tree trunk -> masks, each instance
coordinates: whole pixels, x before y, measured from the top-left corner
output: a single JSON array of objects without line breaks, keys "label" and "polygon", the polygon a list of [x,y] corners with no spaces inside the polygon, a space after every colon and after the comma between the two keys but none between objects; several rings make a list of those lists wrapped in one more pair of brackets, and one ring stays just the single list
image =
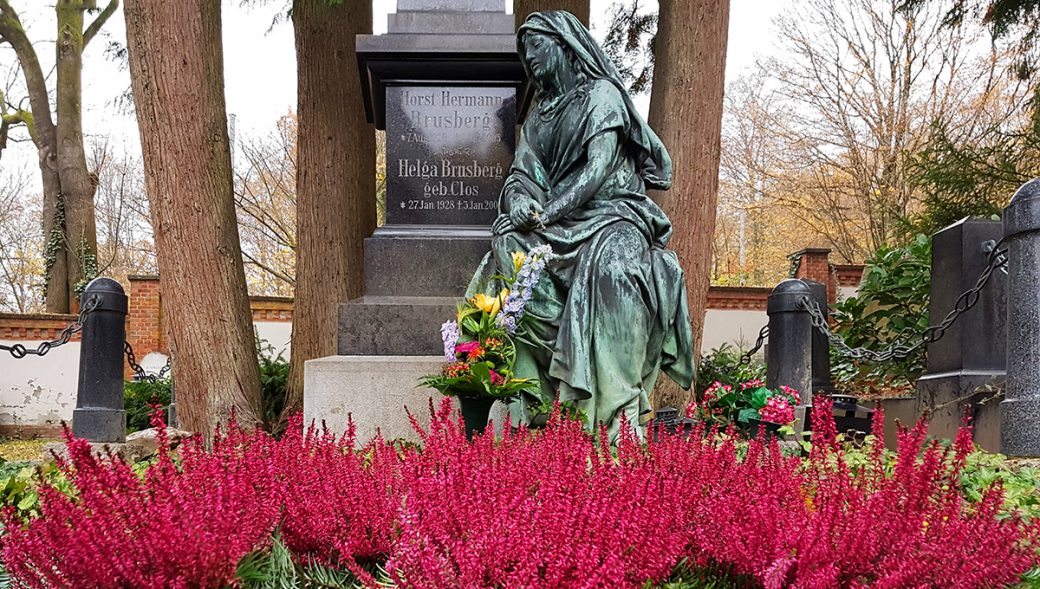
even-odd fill
[{"label": "tree trunk", "polygon": [[64,205],[67,266],[66,288],[74,311],[78,305],[76,295],[97,273],[97,245],[94,200],[95,186],[87,167],[82,132],[81,88],[82,55],[85,44],[83,31],[85,6],[82,0],[60,0],[56,8],[58,23],[56,67],[57,71],[57,139],[58,145],[57,166]]},{"label": "tree trunk", "polygon": [[355,47],[355,36],[372,32],[372,2],[360,2],[331,7],[321,0],[295,0],[292,17],[295,35],[298,75],[297,257],[289,392],[282,417],[302,408],[304,361],[336,353],[338,304],[363,295],[363,240],[373,233],[376,223],[374,128],[365,119]]},{"label": "tree trunk", "polygon": [[58,148],[56,131],[51,111],[46,81],[36,53],[16,13],[5,0],[0,0],[0,38],[9,42],[14,50],[26,83],[33,119],[30,131],[39,153],[39,160],[43,189],[43,227],[45,239],[46,277],[45,308],[50,313],[66,313],[70,311],[64,232],[64,207],[61,201],[61,190],[57,161]]},{"label": "tree trunk", "polygon": [[550,10],[563,10],[568,11],[578,17],[581,22],[588,26],[590,13],[590,0],[515,0],[513,8],[517,28],[521,25],[531,13]]},{"label": "tree trunk", "polygon": [[258,423],[260,400],[259,372],[233,199],[231,166],[224,93],[220,0],[179,0],[175,2],[128,0],[125,7],[130,72],[142,147],[147,192],[150,204],[164,308],[167,312],[171,349],[177,356],[173,369],[177,384],[178,418],[185,428],[209,436],[217,424],[225,422],[234,410],[240,423],[250,428]]},{"label": "tree trunk", "polygon": [[[685,272],[693,327],[695,352],[700,348],[710,276],[710,260],[716,213],[724,87],[724,77],[729,15],[729,0],[661,0],[655,59],[655,72],[651,96],[649,122],[663,140],[673,159],[674,179],[672,189],[652,195],[671,219],[674,229],[670,245],[677,253]],[[694,393],[685,393],[672,383],[663,381],[655,393],[655,407],[684,407]]]}]

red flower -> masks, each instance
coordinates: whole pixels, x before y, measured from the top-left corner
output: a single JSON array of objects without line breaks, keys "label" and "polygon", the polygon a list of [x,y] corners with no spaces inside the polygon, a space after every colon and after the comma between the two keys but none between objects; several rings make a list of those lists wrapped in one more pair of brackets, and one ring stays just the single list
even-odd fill
[{"label": "red flower", "polygon": [[449,364],[444,367],[443,372],[446,376],[454,378],[465,375],[469,372],[470,368],[468,364],[464,362],[454,362],[456,363]]},{"label": "red flower", "polygon": [[456,343],[455,352],[458,355],[467,354],[480,346],[479,342],[475,341],[466,342],[457,344]]}]

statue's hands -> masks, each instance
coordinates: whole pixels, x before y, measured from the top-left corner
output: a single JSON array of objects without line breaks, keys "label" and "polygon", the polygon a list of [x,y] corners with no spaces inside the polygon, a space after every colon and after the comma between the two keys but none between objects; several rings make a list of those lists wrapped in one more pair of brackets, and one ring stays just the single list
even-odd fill
[{"label": "statue's hands", "polygon": [[528,197],[521,197],[515,202],[515,206],[511,207],[510,213],[509,217],[514,227],[521,231],[529,231],[541,226],[540,215],[543,209],[539,203]]},{"label": "statue's hands", "polygon": [[515,195],[510,201],[510,206],[508,214],[499,215],[492,226],[492,232],[497,235],[516,230],[526,232],[542,226],[540,215],[542,211],[541,205],[533,199],[525,195]]},{"label": "statue's hands", "polygon": [[543,211],[540,214],[540,222],[546,225],[555,224],[562,216],[560,209],[557,202],[553,201],[545,207]]},{"label": "statue's hands", "polygon": [[516,230],[508,214],[500,214],[493,223],[491,230],[493,235],[500,235]]}]

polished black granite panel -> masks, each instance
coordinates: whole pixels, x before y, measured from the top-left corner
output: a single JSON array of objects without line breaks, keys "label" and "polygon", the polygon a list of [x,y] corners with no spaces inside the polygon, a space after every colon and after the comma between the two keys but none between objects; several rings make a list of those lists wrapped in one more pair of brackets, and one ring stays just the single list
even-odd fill
[{"label": "polished black granite panel", "polygon": [[432,225],[489,226],[496,216],[498,195],[513,158],[516,123],[516,91],[515,87],[387,86],[386,94],[387,225]]}]

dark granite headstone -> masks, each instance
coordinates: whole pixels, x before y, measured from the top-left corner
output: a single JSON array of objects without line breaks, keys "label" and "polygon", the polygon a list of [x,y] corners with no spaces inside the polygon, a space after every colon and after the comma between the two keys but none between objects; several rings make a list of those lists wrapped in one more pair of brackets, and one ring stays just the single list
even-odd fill
[{"label": "dark granite headstone", "polygon": [[387,225],[434,225],[489,226],[497,214],[498,195],[513,156],[516,121],[516,88],[471,87],[395,86],[387,88],[387,210]]},{"label": "dark granite headstone", "polygon": [[[999,451],[999,419],[997,403],[990,398],[1004,385],[1006,360],[1006,337],[1007,275],[996,270],[973,308],[959,317],[941,339],[927,347],[927,371],[917,382],[917,416],[930,415],[929,435],[952,438],[962,423],[965,409],[974,415],[974,434],[976,443],[988,450]],[[1000,239],[1003,230],[1000,222],[981,219],[964,219],[936,233],[932,239],[932,263],[929,314],[929,325],[937,324],[949,313],[962,293],[974,287],[979,276],[988,263],[988,255],[982,245],[987,241]]]},{"label": "dark granite headstone", "polygon": [[386,225],[365,241],[365,296],[340,305],[338,352],[347,355],[400,356],[441,355],[440,325],[452,317],[473,271],[490,248],[490,226],[496,216],[498,196],[514,155],[518,97],[523,95],[524,73],[516,52],[513,16],[506,13],[504,0],[399,0],[397,13],[389,15],[387,35],[358,35],[357,48],[367,116],[378,128],[386,130],[387,192]]}]

